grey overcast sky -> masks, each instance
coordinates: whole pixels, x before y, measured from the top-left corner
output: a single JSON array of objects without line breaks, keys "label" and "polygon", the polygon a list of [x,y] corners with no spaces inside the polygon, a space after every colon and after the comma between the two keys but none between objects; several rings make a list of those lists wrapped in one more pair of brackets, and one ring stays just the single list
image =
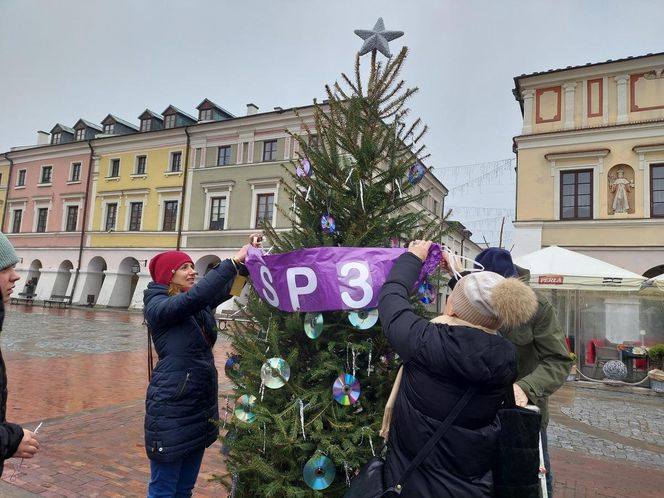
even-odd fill
[{"label": "grey overcast sky", "polygon": [[254,102],[262,111],[304,105],[324,96],[324,84],[334,82],[341,72],[350,72],[362,41],[352,33],[354,29],[371,29],[380,15],[388,30],[404,30],[405,35],[390,44],[394,54],[405,44],[412,50],[402,75],[409,85],[421,89],[411,102],[412,117],[421,117],[431,128],[426,140],[431,157],[426,162],[452,191],[446,205],[475,209],[457,209],[454,216],[474,230],[474,240],[496,242],[502,209],[514,209],[514,174],[485,175],[484,184],[460,190],[454,188],[492,167],[472,167],[462,174],[452,167],[510,159],[512,137],[520,132],[520,110],[512,95],[513,77],[524,73],[664,51],[661,23],[664,13],[664,2],[657,0],[333,0],[111,0],[0,0],[0,151],[35,143],[37,130],[49,131],[57,122],[72,126],[80,117],[98,123],[110,112],[133,123],[146,107],[161,113],[170,103],[191,114],[206,96],[236,115],[244,115],[246,103]]}]

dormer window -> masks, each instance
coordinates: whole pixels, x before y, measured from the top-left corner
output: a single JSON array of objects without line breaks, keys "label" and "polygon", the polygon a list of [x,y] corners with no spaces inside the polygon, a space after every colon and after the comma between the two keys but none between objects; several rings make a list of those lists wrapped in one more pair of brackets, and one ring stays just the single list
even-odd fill
[{"label": "dormer window", "polygon": [[52,136],[51,140],[51,144],[59,144],[61,140],[61,133],[53,133]]},{"label": "dormer window", "polygon": [[115,124],[113,123],[109,124],[104,125],[103,132],[104,134],[108,134],[110,135],[115,133]]},{"label": "dormer window", "polygon": [[78,141],[85,139],[85,129],[83,128],[76,130],[75,140]]},{"label": "dormer window", "polygon": [[212,120],[213,113],[212,109],[205,109],[199,111],[199,121],[205,121]]},{"label": "dormer window", "polygon": [[169,128],[174,128],[176,125],[176,116],[175,114],[171,114],[164,117],[164,127],[168,129]]},{"label": "dormer window", "polygon": [[150,117],[149,119],[145,119],[141,120],[141,131],[144,132],[150,131],[152,128],[152,120]]}]

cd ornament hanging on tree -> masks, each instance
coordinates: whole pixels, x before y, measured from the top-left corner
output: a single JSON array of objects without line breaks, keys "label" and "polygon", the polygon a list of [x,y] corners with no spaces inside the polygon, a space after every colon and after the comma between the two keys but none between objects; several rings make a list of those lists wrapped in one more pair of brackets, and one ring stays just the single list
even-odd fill
[{"label": "cd ornament hanging on tree", "polygon": [[304,466],[303,475],[305,483],[311,488],[315,490],[323,490],[330,486],[335,477],[336,469],[332,461],[327,456],[319,455],[309,459]]},{"label": "cd ornament hanging on tree", "polygon": [[335,233],[336,229],[335,221],[333,217],[328,213],[321,216],[321,228],[323,232],[330,235]]},{"label": "cd ornament hanging on tree", "polygon": [[298,164],[296,168],[296,175],[299,177],[312,176],[313,172],[309,159],[301,159]]},{"label": "cd ornament hanging on tree", "polygon": [[378,309],[372,309],[370,310],[361,310],[349,312],[348,317],[351,324],[356,328],[362,330],[370,329],[372,327],[377,323],[378,319]]},{"label": "cd ornament hanging on tree", "polygon": [[246,395],[246,394],[239,397],[236,402],[234,412],[235,417],[239,420],[244,422],[251,423],[255,422],[256,418],[255,414],[252,411],[256,401],[256,397],[252,395]]},{"label": "cd ornament hanging on tree", "polygon": [[283,387],[290,377],[290,368],[287,362],[281,358],[275,357],[267,360],[263,365],[261,369],[261,378],[263,385],[271,389],[277,389]]},{"label": "cd ornament hanging on tree", "polygon": [[230,379],[241,375],[239,359],[239,355],[232,355],[228,357],[228,358],[225,364],[224,368],[226,376]]},{"label": "cd ornament hanging on tree", "polygon": [[344,373],[335,380],[332,387],[332,391],[335,401],[344,406],[354,405],[359,399],[361,392],[360,383],[354,376],[348,373]]},{"label": "cd ornament hanging on tree", "polygon": [[424,304],[434,304],[436,301],[436,291],[435,287],[430,284],[427,279],[420,284],[418,291],[418,297],[420,301]]},{"label": "cd ornament hanging on tree", "polygon": [[415,185],[421,181],[424,176],[426,172],[426,167],[419,161],[412,166],[411,166],[408,172],[408,181],[413,185]]},{"label": "cd ornament hanging on tree", "polygon": [[324,321],[323,320],[323,315],[320,313],[306,313],[304,319],[304,326],[305,334],[311,339],[316,339],[322,334]]}]

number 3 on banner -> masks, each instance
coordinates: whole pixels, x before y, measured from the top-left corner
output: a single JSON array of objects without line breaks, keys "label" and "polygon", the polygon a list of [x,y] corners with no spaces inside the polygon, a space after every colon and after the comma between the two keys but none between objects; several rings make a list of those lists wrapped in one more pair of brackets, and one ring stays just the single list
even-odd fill
[{"label": "number 3 on banner", "polygon": [[361,298],[357,300],[353,299],[348,291],[341,291],[341,298],[344,304],[350,308],[355,309],[360,309],[365,307],[370,303],[373,298],[373,290],[370,284],[370,275],[368,265],[363,262],[348,262],[342,264],[339,270],[340,276],[344,279],[349,276],[351,271],[356,270],[358,274],[357,278],[349,278],[347,286],[361,289],[363,293]]}]

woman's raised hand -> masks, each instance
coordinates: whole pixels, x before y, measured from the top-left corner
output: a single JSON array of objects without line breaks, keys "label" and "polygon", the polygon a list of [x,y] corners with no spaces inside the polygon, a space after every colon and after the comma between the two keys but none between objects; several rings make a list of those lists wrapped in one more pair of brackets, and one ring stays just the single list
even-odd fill
[{"label": "woman's raised hand", "polygon": [[415,255],[422,261],[424,261],[428,255],[429,250],[432,244],[432,241],[414,240],[409,244],[408,251]]}]

